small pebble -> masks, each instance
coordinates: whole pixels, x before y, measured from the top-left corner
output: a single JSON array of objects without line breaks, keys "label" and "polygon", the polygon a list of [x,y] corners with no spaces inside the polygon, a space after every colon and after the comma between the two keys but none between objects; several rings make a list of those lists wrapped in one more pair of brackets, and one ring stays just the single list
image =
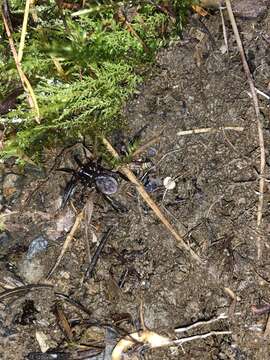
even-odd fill
[{"label": "small pebble", "polygon": [[27,259],[27,258],[22,260],[22,261],[18,263],[18,271],[20,276],[28,283],[36,283],[41,280],[44,276],[45,270],[44,265],[42,265],[40,260],[39,258]]},{"label": "small pebble", "polygon": [[7,174],[4,179],[3,186],[3,194],[6,199],[8,201],[14,198],[15,195],[16,197],[20,194],[22,185],[22,176],[16,174],[10,173],[12,174]]},{"label": "small pebble", "polygon": [[27,259],[29,260],[33,258],[37,254],[46,250],[48,245],[48,241],[41,235],[40,235],[31,242],[28,249],[27,255]]},{"label": "small pebble", "polygon": [[4,246],[8,245],[10,238],[10,237],[7,232],[3,231],[5,232],[1,232],[0,235],[0,246]]},{"label": "small pebble", "polygon": [[164,187],[168,190],[173,190],[175,188],[176,184],[176,182],[170,177],[166,177],[163,182]]},{"label": "small pebble", "polygon": [[158,181],[155,179],[151,178],[147,178],[144,184],[144,186],[146,190],[147,191],[151,193],[152,192],[156,191],[159,185]]},{"label": "small pebble", "polygon": [[147,152],[147,154],[149,157],[153,157],[156,156],[157,152],[157,150],[155,148],[151,147],[150,147]]}]

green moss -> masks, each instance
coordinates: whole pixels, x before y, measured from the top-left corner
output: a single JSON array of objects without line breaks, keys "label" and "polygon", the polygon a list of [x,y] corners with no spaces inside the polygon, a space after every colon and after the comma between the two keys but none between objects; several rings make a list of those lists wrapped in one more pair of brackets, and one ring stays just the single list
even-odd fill
[{"label": "green moss", "polygon": [[[184,16],[191,3],[191,0],[181,1],[172,2],[178,25],[175,27],[167,15],[145,1],[134,2],[133,15],[128,14],[128,25],[119,19],[120,1],[89,1],[88,8],[77,12],[66,10],[60,11],[55,2],[51,1],[36,6],[38,17],[37,23],[30,19],[22,63],[23,69],[34,89],[40,109],[41,117],[40,125],[36,122],[25,95],[21,96],[17,107],[1,118],[8,136],[2,156],[25,154],[32,157],[38,154],[47,146],[55,146],[62,142],[73,140],[83,135],[97,137],[109,134],[113,129],[123,126],[120,114],[123,104],[142,80],[139,69],[153,61],[157,49],[168,41],[168,33],[172,34],[173,25],[176,33],[182,27]],[[1,81],[0,90],[4,97],[20,83],[14,62],[6,39],[0,46],[0,71]],[[22,23],[24,1],[12,0],[11,11],[16,22]],[[15,27],[13,35],[18,47],[21,26]],[[5,35],[2,23],[0,30],[3,38]]]}]

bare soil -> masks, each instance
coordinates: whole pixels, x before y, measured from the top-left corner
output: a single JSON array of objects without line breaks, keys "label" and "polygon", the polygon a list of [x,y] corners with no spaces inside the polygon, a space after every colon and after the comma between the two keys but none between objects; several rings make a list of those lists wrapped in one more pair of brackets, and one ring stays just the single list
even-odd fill
[{"label": "bare soil", "polygon": [[[193,18],[182,39],[160,52],[146,81],[122,112],[128,124],[127,136],[131,136],[146,124],[142,143],[163,132],[150,150],[139,157],[130,165],[139,177],[150,175],[150,185],[157,186],[151,194],[170,221],[184,237],[185,241],[205,262],[202,266],[197,265],[182,249],[143,201],[132,184],[123,180],[114,198],[126,207],[127,211],[118,214],[99,194],[80,186],[64,210],[59,210],[64,187],[70,176],[54,170],[58,167],[75,166],[71,156],[76,152],[83,156],[80,145],[65,150],[61,156],[52,151],[42,171],[30,165],[23,172],[11,161],[2,168],[5,200],[3,213],[14,212],[5,217],[6,238],[1,237],[0,284],[8,288],[40,283],[49,287],[27,287],[26,291],[0,296],[0,359],[52,359],[32,353],[41,351],[37,336],[44,333],[49,351],[59,353],[57,359],[90,359],[89,350],[95,344],[107,347],[116,344],[117,339],[141,328],[139,305],[143,303],[145,324],[148,328],[173,337],[174,328],[213,318],[224,312],[230,318],[197,328],[184,336],[202,334],[212,330],[231,331],[232,335],[218,335],[192,341],[178,347],[150,350],[137,344],[128,358],[163,359],[209,359],[266,360],[270,358],[268,314],[256,315],[252,309],[270,303],[269,274],[269,231],[268,180],[265,186],[262,233],[262,258],[257,260],[256,227],[260,155],[257,128],[252,100],[229,21],[225,18],[229,49],[229,55],[225,51],[220,15],[216,13],[201,22]],[[269,91],[270,13],[262,19],[246,20],[238,19],[239,30],[257,89],[265,92]],[[50,278],[46,279],[79,212],[87,202],[89,215],[92,202],[95,208],[90,221],[85,217],[61,262]],[[263,124],[267,164],[266,179],[269,175],[269,146],[270,140],[269,101],[259,96],[261,119]],[[98,261],[91,279],[83,281],[88,265],[102,236],[112,225],[112,231]],[[41,234],[49,242],[48,249],[27,260],[27,251],[32,240]],[[212,127],[219,131],[200,134],[178,135],[179,131]],[[162,181],[169,176],[176,181],[175,189],[165,191]],[[17,173],[15,190],[6,180],[9,173]],[[221,127],[243,127],[243,131],[221,130]],[[61,318],[61,313],[69,322],[71,329]],[[108,333],[113,326],[116,332],[113,336]],[[97,355],[91,359],[102,359]]]}]

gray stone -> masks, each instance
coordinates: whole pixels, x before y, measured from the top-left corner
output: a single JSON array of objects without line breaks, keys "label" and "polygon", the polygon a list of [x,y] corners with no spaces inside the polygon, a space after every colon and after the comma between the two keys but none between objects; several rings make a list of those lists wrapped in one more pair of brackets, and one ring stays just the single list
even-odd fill
[{"label": "gray stone", "polygon": [[5,231],[4,231],[0,233],[0,244],[1,248],[3,246],[7,246],[11,238],[10,238],[9,234]]},{"label": "gray stone", "polygon": [[27,259],[29,260],[31,259],[38,254],[46,250],[48,245],[48,241],[41,235],[32,240],[28,249],[27,255]]},{"label": "gray stone", "polygon": [[21,175],[13,174],[15,173],[12,173],[5,175],[3,183],[3,194],[6,200],[9,201],[15,198],[20,194],[22,187],[22,181],[23,177]]}]

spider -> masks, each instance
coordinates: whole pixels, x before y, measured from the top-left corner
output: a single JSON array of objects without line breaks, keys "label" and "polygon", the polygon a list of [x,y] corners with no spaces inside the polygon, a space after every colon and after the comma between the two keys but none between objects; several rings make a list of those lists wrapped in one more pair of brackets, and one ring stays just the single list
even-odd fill
[{"label": "spider", "polygon": [[73,174],[71,178],[66,185],[62,201],[61,208],[62,209],[65,207],[71,197],[74,193],[77,186],[78,186],[79,182],[88,187],[94,188],[105,197],[105,200],[109,202],[117,211],[121,211],[119,208],[119,204],[116,204],[109,196],[116,193],[118,189],[118,177],[122,175],[118,172],[114,172],[106,168],[101,165],[101,159],[95,160],[88,158],[86,163],[83,163],[75,154],[74,159],[80,169],[77,170],[69,168],[60,168],[57,170]]},{"label": "spider", "polygon": [[[57,170],[73,174],[65,188],[61,206],[61,209],[65,207],[70,198],[74,192],[79,182],[89,187],[93,187],[104,196],[105,200],[118,212],[126,212],[127,210],[124,206],[111,198],[110,195],[115,194],[118,189],[118,178],[120,177],[127,181],[129,180],[124,175],[119,172],[114,172],[106,168],[101,165],[101,159],[95,160],[86,156],[85,148],[89,150],[85,143],[85,138],[83,144],[84,153],[87,160],[85,164],[75,154],[74,159],[79,168],[78,170],[67,168],[60,168]],[[148,127],[146,125],[136,132],[134,136],[126,140],[121,131],[117,131],[114,135],[114,140],[116,143],[116,147],[121,155],[125,156],[129,154],[129,149],[133,147],[140,139],[144,130]]]}]

